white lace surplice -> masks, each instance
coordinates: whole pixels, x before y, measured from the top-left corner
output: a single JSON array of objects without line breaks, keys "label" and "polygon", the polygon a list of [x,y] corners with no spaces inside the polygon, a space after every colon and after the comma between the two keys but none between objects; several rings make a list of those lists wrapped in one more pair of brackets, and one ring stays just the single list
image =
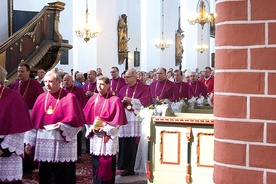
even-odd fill
[{"label": "white lace surplice", "polygon": [[81,129],[83,127],[71,127],[70,125],[62,124],[61,123],[61,128],[60,126],[61,131],[54,130],[50,130],[38,129],[37,131],[33,131],[33,130],[28,132],[25,137],[25,143],[30,145],[33,146],[35,145],[35,155],[34,159],[37,161],[58,162],[65,162],[76,161],[77,159],[77,134]]},{"label": "white lace surplice", "polygon": [[24,136],[24,133],[21,133],[17,134],[12,134],[5,136],[3,141],[0,146],[4,149],[9,149],[10,152],[15,152],[9,157],[0,157],[0,182],[3,181],[7,180],[9,181],[22,180],[23,171],[22,170],[22,158],[24,154],[24,144],[23,140]]},{"label": "white lace surplice", "polygon": [[134,109],[134,113],[133,111],[128,111],[126,108],[125,111],[127,117],[128,123],[128,124],[121,126],[120,132],[119,133],[119,137],[139,137],[141,133],[140,127],[141,125],[142,119],[138,116],[137,115],[139,112],[141,108],[141,104],[139,99],[132,99],[132,109]]},{"label": "white lace surplice", "polygon": [[[91,153],[98,156],[101,155],[116,155],[116,154],[118,151],[118,133],[120,129],[121,126],[117,125],[118,126],[112,126],[107,124],[104,128],[103,130],[109,137],[107,141],[108,142],[104,142],[104,135],[102,134],[94,134],[90,139],[90,153]],[[85,125],[87,126],[87,130],[86,135],[87,135],[92,131],[91,128],[92,125]]]}]

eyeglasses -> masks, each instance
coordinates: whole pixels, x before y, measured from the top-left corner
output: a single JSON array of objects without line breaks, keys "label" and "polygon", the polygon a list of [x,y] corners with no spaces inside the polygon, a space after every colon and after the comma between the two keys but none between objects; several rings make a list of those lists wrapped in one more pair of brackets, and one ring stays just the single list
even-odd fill
[{"label": "eyeglasses", "polygon": [[109,73],[116,73],[116,71],[112,71]]},{"label": "eyeglasses", "polygon": [[135,76],[124,76],[124,78],[130,78]]}]

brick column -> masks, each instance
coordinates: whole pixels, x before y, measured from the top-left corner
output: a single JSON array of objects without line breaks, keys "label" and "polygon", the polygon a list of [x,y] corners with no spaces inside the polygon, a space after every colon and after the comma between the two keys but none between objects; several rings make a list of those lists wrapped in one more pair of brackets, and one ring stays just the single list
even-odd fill
[{"label": "brick column", "polygon": [[215,100],[214,114],[216,118],[215,123],[214,182],[217,184],[276,184],[276,0],[216,0],[217,23],[216,30],[216,62],[215,67],[216,71],[215,80]]}]

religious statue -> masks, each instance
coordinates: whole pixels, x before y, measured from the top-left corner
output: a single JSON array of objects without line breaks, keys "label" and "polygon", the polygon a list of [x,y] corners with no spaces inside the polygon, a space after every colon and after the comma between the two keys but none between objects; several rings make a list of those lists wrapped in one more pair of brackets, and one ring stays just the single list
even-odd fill
[{"label": "religious statue", "polygon": [[184,51],[182,43],[182,40],[184,35],[178,30],[176,33],[176,43],[175,41],[176,45],[176,57],[181,57],[181,59]]},{"label": "religious statue", "polygon": [[126,14],[122,14],[119,19],[118,24],[118,50],[119,54],[121,52],[128,52],[128,46],[127,44],[129,40],[128,35],[127,19],[127,15]]},{"label": "religious statue", "polygon": [[179,66],[180,71],[182,67],[182,60],[184,51],[182,43],[182,39],[183,39],[185,35],[184,36],[184,32],[181,28],[181,22],[180,11],[181,13],[180,9],[180,5],[179,8],[179,15],[178,24],[178,28],[175,35],[175,66],[176,66],[180,65]]}]

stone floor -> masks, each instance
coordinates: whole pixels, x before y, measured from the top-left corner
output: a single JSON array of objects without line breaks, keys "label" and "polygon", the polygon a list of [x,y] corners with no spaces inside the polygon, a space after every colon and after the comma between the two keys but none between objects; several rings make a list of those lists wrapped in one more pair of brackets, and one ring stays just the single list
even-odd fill
[{"label": "stone floor", "polygon": [[115,183],[118,184],[147,184],[147,179],[138,175],[133,175],[135,176],[123,176],[125,177],[120,176],[116,176],[116,180]]}]

